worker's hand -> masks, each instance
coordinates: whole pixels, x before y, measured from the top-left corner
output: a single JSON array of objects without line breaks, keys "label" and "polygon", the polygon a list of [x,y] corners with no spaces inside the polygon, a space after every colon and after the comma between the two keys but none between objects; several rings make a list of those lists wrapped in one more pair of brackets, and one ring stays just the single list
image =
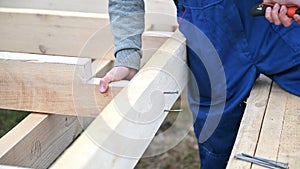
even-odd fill
[{"label": "worker's hand", "polygon": [[300,0],[266,0],[263,2],[267,2],[276,3],[273,8],[269,7],[266,9],[266,13],[265,16],[267,20],[271,23],[274,23],[275,25],[279,25],[283,24],[286,27],[290,26],[293,22],[294,20],[300,24],[300,16],[296,14],[293,18],[289,17],[286,15],[287,11],[287,6],[299,6],[300,8]]},{"label": "worker's hand", "polygon": [[265,0],[265,2],[268,2],[277,3],[281,5],[296,6],[300,7],[300,0]]},{"label": "worker's hand", "polygon": [[122,80],[131,80],[137,72],[137,70],[131,68],[123,67],[113,67],[100,81],[100,85],[99,90],[101,93],[105,93],[108,89],[110,81],[111,82]]}]

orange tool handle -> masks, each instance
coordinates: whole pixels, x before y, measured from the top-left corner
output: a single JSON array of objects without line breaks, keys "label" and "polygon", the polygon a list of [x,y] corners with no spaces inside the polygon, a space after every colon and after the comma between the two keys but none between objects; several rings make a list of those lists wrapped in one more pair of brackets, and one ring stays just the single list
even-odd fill
[{"label": "orange tool handle", "polygon": [[[276,4],[270,3],[263,2],[263,3],[256,5],[250,10],[251,15],[254,16],[265,16],[265,14],[267,7],[271,7],[271,8]],[[299,8],[295,6],[291,6],[293,7],[288,7],[287,11],[287,15],[290,17],[292,17],[296,14],[299,14],[300,16],[300,8]]]}]

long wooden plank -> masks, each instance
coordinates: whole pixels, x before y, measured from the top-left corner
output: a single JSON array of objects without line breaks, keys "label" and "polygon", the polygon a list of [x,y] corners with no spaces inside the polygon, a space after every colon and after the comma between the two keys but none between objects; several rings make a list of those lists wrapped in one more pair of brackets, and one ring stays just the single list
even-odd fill
[{"label": "long wooden plank", "polygon": [[280,161],[284,161],[289,163],[289,168],[300,168],[300,160],[299,162],[300,156],[300,117],[299,119],[300,113],[300,97],[284,92],[287,96],[287,100],[286,109],[284,115],[284,121],[282,130],[281,134],[279,150],[277,160]]},{"label": "long wooden plank", "polygon": [[[255,156],[259,157],[263,157],[263,158],[276,160],[278,154],[280,143],[281,132],[283,127],[284,119],[284,113],[286,109],[287,100],[287,96],[285,92],[283,92],[275,83],[272,88],[268,105],[265,115],[259,139],[257,143],[257,147],[256,149]],[[264,168],[262,167],[257,165],[253,165],[252,168],[255,169]]]},{"label": "long wooden plank", "polygon": [[92,118],[80,118],[73,116],[51,115],[31,113],[22,121],[8,133],[0,139],[0,164],[11,165],[33,168],[48,168],[57,158],[77,137],[88,125],[92,120]]},{"label": "long wooden plank", "polygon": [[107,9],[108,3],[106,0],[67,0],[63,1],[57,0],[29,0],[25,1],[15,0],[0,0],[0,5],[1,7],[12,8],[19,8],[38,9],[51,10],[72,11],[82,12],[95,13],[107,13]]},{"label": "long wooden plank", "polygon": [[[300,146],[300,139],[299,130],[297,130],[298,126],[300,122],[298,117],[300,108],[299,104],[300,102],[300,98],[286,92],[281,89],[276,85],[273,86],[268,106],[264,120],[257,148],[255,155],[259,157],[276,160],[280,157],[281,161],[288,162],[290,168],[299,168],[300,166],[299,160],[300,156],[299,148]],[[255,165],[252,166],[253,169],[262,169],[263,167]]]},{"label": "long wooden plank", "polygon": [[181,92],[187,83],[187,68],[185,58],[185,49],[184,38],[176,32],[176,37],[169,39],[153,57],[149,61],[141,71],[133,78],[128,87],[124,88],[106,108],[102,112],[87,129],[74,143],[50,168],[106,168],[110,169],[123,168],[133,168],[148,146],[167,114],[163,109],[169,109],[180,95],[172,95],[164,96],[161,92],[168,91],[176,91]]},{"label": "long wooden plank", "polygon": [[[51,10],[74,11],[80,12],[97,13],[106,13],[109,11],[107,10],[108,4],[108,0],[67,0],[63,1],[59,0],[28,0],[24,1],[20,0],[0,0],[0,6],[2,7],[13,8],[19,8],[38,9]],[[176,10],[174,5],[173,0],[145,0],[146,6],[146,11],[149,13],[161,13],[167,15],[172,15],[176,16],[175,14]]]},{"label": "long wooden plank", "polygon": [[28,168],[27,168],[16,166],[2,165],[0,165],[0,168],[3,169],[30,169]]},{"label": "long wooden plank", "polygon": [[[82,57],[99,58],[103,57],[113,46],[113,37],[110,31],[108,14],[84,13],[80,12],[60,11],[52,11],[33,9],[1,8],[0,9],[0,25],[4,25],[0,27],[0,51],[16,52],[55,55],[78,56]],[[167,21],[158,22],[157,18],[149,17],[151,18],[146,20],[147,29],[159,29],[159,27],[152,25],[166,23]],[[167,29],[171,31],[176,24],[174,23]],[[168,16],[165,20],[170,20]]]},{"label": "long wooden plank", "polygon": [[[112,46],[113,40],[109,30],[108,14],[81,13],[75,12],[46,11],[44,10],[20,9],[16,9],[0,8],[0,24],[4,26],[0,26],[0,51],[22,52],[29,53],[78,56],[95,58],[102,57]],[[98,48],[93,48],[96,44]]]},{"label": "long wooden plank", "polygon": [[122,87],[114,87],[112,91],[105,94],[100,94],[98,91],[98,84],[87,84],[86,82],[91,76],[90,59],[80,58],[63,57],[28,55],[30,54],[22,54],[2,53],[0,61],[0,107],[6,109],[12,109],[39,112],[70,115],[91,116],[97,116],[100,111],[109,103],[115,93],[119,92]]},{"label": "long wooden plank", "polygon": [[235,159],[234,156],[236,154],[245,153],[250,155],[254,155],[256,149],[256,145],[258,141],[260,133],[260,129],[262,124],[266,108],[268,103],[271,86],[271,80],[264,76],[261,76],[255,83],[250,95],[247,101],[247,106],[244,113],[233,149],[231,153],[230,159],[227,166],[227,169],[233,169],[233,168],[237,169],[239,168],[244,169],[252,167],[250,163]]}]

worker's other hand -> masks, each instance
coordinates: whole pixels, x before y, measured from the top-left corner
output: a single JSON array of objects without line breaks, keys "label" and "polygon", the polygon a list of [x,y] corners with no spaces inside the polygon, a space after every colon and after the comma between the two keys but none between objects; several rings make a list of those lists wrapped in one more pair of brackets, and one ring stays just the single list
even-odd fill
[{"label": "worker's other hand", "polygon": [[287,6],[299,6],[300,8],[300,0],[266,0],[263,2],[269,2],[276,3],[273,8],[269,7],[266,9],[266,13],[265,16],[267,20],[271,23],[274,23],[275,25],[279,25],[283,24],[286,27],[290,26],[293,22],[294,20],[300,24],[300,16],[296,14],[293,18],[287,16]]},{"label": "worker's other hand", "polygon": [[137,72],[137,70],[131,68],[123,67],[115,67],[111,69],[100,81],[99,91],[102,93],[104,93],[108,90],[109,86],[109,83],[112,82],[122,80],[131,80]]}]

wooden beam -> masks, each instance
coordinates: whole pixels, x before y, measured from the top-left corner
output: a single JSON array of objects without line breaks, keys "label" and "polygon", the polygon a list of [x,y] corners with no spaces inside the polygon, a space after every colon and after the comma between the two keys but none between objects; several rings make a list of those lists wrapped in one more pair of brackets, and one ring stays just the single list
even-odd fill
[{"label": "wooden beam", "polygon": [[[39,9],[50,10],[73,11],[80,12],[97,13],[107,13],[108,1],[104,0],[68,0],[64,1],[56,0],[29,0],[25,1],[15,0],[0,0],[0,5],[1,7],[12,8],[18,8]],[[176,11],[175,6],[172,0],[145,0],[146,7],[146,11],[149,13],[163,13],[161,14],[167,15],[176,16]]]},{"label": "wooden beam", "polygon": [[[0,51],[15,52],[30,53],[54,55],[75,56],[94,58],[102,58],[113,46],[113,37],[110,31],[108,14],[87,13],[64,11],[53,11],[33,9],[3,8],[0,8],[0,25],[6,25],[1,27],[0,28]],[[154,25],[163,24],[167,22],[158,23],[157,19],[152,17],[154,19],[148,19],[145,25],[152,25],[150,26],[146,26],[147,30],[156,29],[160,28]],[[167,29],[171,31],[176,24],[172,24]],[[165,20],[169,20],[168,16]]]},{"label": "wooden beam", "polygon": [[98,84],[89,84],[85,83],[91,78],[91,66],[90,59],[66,57],[52,56],[25,54],[2,53],[0,56],[0,107],[6,109],[11,109],[58,114],[88,116],[97,116],[102,109],[108,104],[115,94],[119,92],[123,87],[112,87],[111,91],[106,94],[100,94],[98,91]]},{"label": "wooden beam", "polygon": [[16,9],[0,8],[0,24],[5,26],[0,27],[0,36],[2,37],[0,41],[0,51],[32,53],[42,54],[61,55],[78,56],[96,58],[101,57],[112,47],[113,41],[112,36],[109,30],[109,22],[107,14],[84,13],[74,12],[49,11],[33,9]]},{"label": "wooden beam", "polygon": [[0,168],[3,169],[29,169],[31,168],[27,168],[16,166],[2,165],[0,165]]},{"label": "wooden beam", "polygon": [[92,120],[92,118],[82,118],[73,116],[53,115],[39,114],[35,113],[31,113],[22,121],[8,133],[0,139],[0,163],[7,165],[13,165],[22,167],[37,168],[48,168],[57,158],[77,137],[88,125]]},{"label": "wooden beam", "polygon": [[279,161],[288,162],[289,164],[289,168],[300,168],[300,151],[299,153],[300,147],[300,120],[299,116],[300,112],[300,97],[291,94],[283,91],[287,96],[286,109],[284,113],[284,121],[282,126],[282,130],[280,140],[280,144],[278,152],[277,160]]},{"label": "wooden beam", "polygon": [[[282,128],[284,121],[284,113],[286,108],[287,96],[284,92],[281,92],[281,90],[277,85],[273,84],[268,105],[264,116],[262,125],[260,129],[260,136],[256,147],[255,156],[259,157],[263,157],[263,158],[276,160],[277,158],[278,153],[278,149],[280,145],[280,140]],[[261,167],[253,164],[252,168],[254,169],[263,168]]]},{"label": "wooden beam", "polygon": [[230,159],[227,165],[227,169],[238,168],[242,168],[246,169],[251,167],[251,163],[240,160],[235,159],[234,156],[235,154],[246,153],[244,154],[255,155],[256,145],[258,141],[260,133],[260,129],[262,125],[264,116],[267,106],[269,98],[271,87],[271,80],[265,76],[261,76],[255,83],[250,95],[247,101],[247,106],[244,113],[233,149],[231,153]]},{"label": "wooden beam", "polygon": [[18,8],[37,9],[50,10],[71,11],[81,12],[96,13],[107,13],[107,9],[108,3],[107,1],[99,0],[67,0],[63,1],[57,0],[27,0],[27,2],[18,0],[0,0],[0,3],[1,7],[12,8]]},{"label": "wooden beam", "polygon": [[96,59],[98,60],[93,61],[92,66],[92,71],[93,69],[92,73],[93,77],[104,77],[107,72],[113,68],[114,64],[114,60],[100,59]]},{"label": "wooden beam", "polygon": [[148,146],[167,114],[166,109],[170,109],[173,104],[180,95],[172,95],[164,96],[162,91],[177,91],[180,93],[186,85],[187,81],[187,69],[185,58],[185,46],[183,36],[177,32],[173,37],[169,39],[153,57],[149,61],[144,67],[132,80],[127,87],[122,90],[94,121],[87,129],[74,143],[50,168],[101,168],[105,169],[122,168],[133,168]]},{"label": "wooden beam", "polygon": [[[112,68],[114,62],[108,59],[113,58],[113,49],[111,49],[107,55],[101,59],[96,60],[91,65],[90,59],[73,57],[69,57],[42,55],[27,54],[21,53],[1,53],[0,58],[0,76],[2,80],[0,80],[0,108],[30,111],[70,115],[90,116],[95,117],[123,87],[116,83],[112,83],[110,91],[106,94],[100,94],[98,91],[98,83],[91,84],[87,85],[80,81],[82,77],[87,80],[95,76],[102,77]],[[152,56],[167,39],[171,34],[160,32],[145,32],[143,39],[143,43],[144,55],[142,61],[142,66]]]}]

